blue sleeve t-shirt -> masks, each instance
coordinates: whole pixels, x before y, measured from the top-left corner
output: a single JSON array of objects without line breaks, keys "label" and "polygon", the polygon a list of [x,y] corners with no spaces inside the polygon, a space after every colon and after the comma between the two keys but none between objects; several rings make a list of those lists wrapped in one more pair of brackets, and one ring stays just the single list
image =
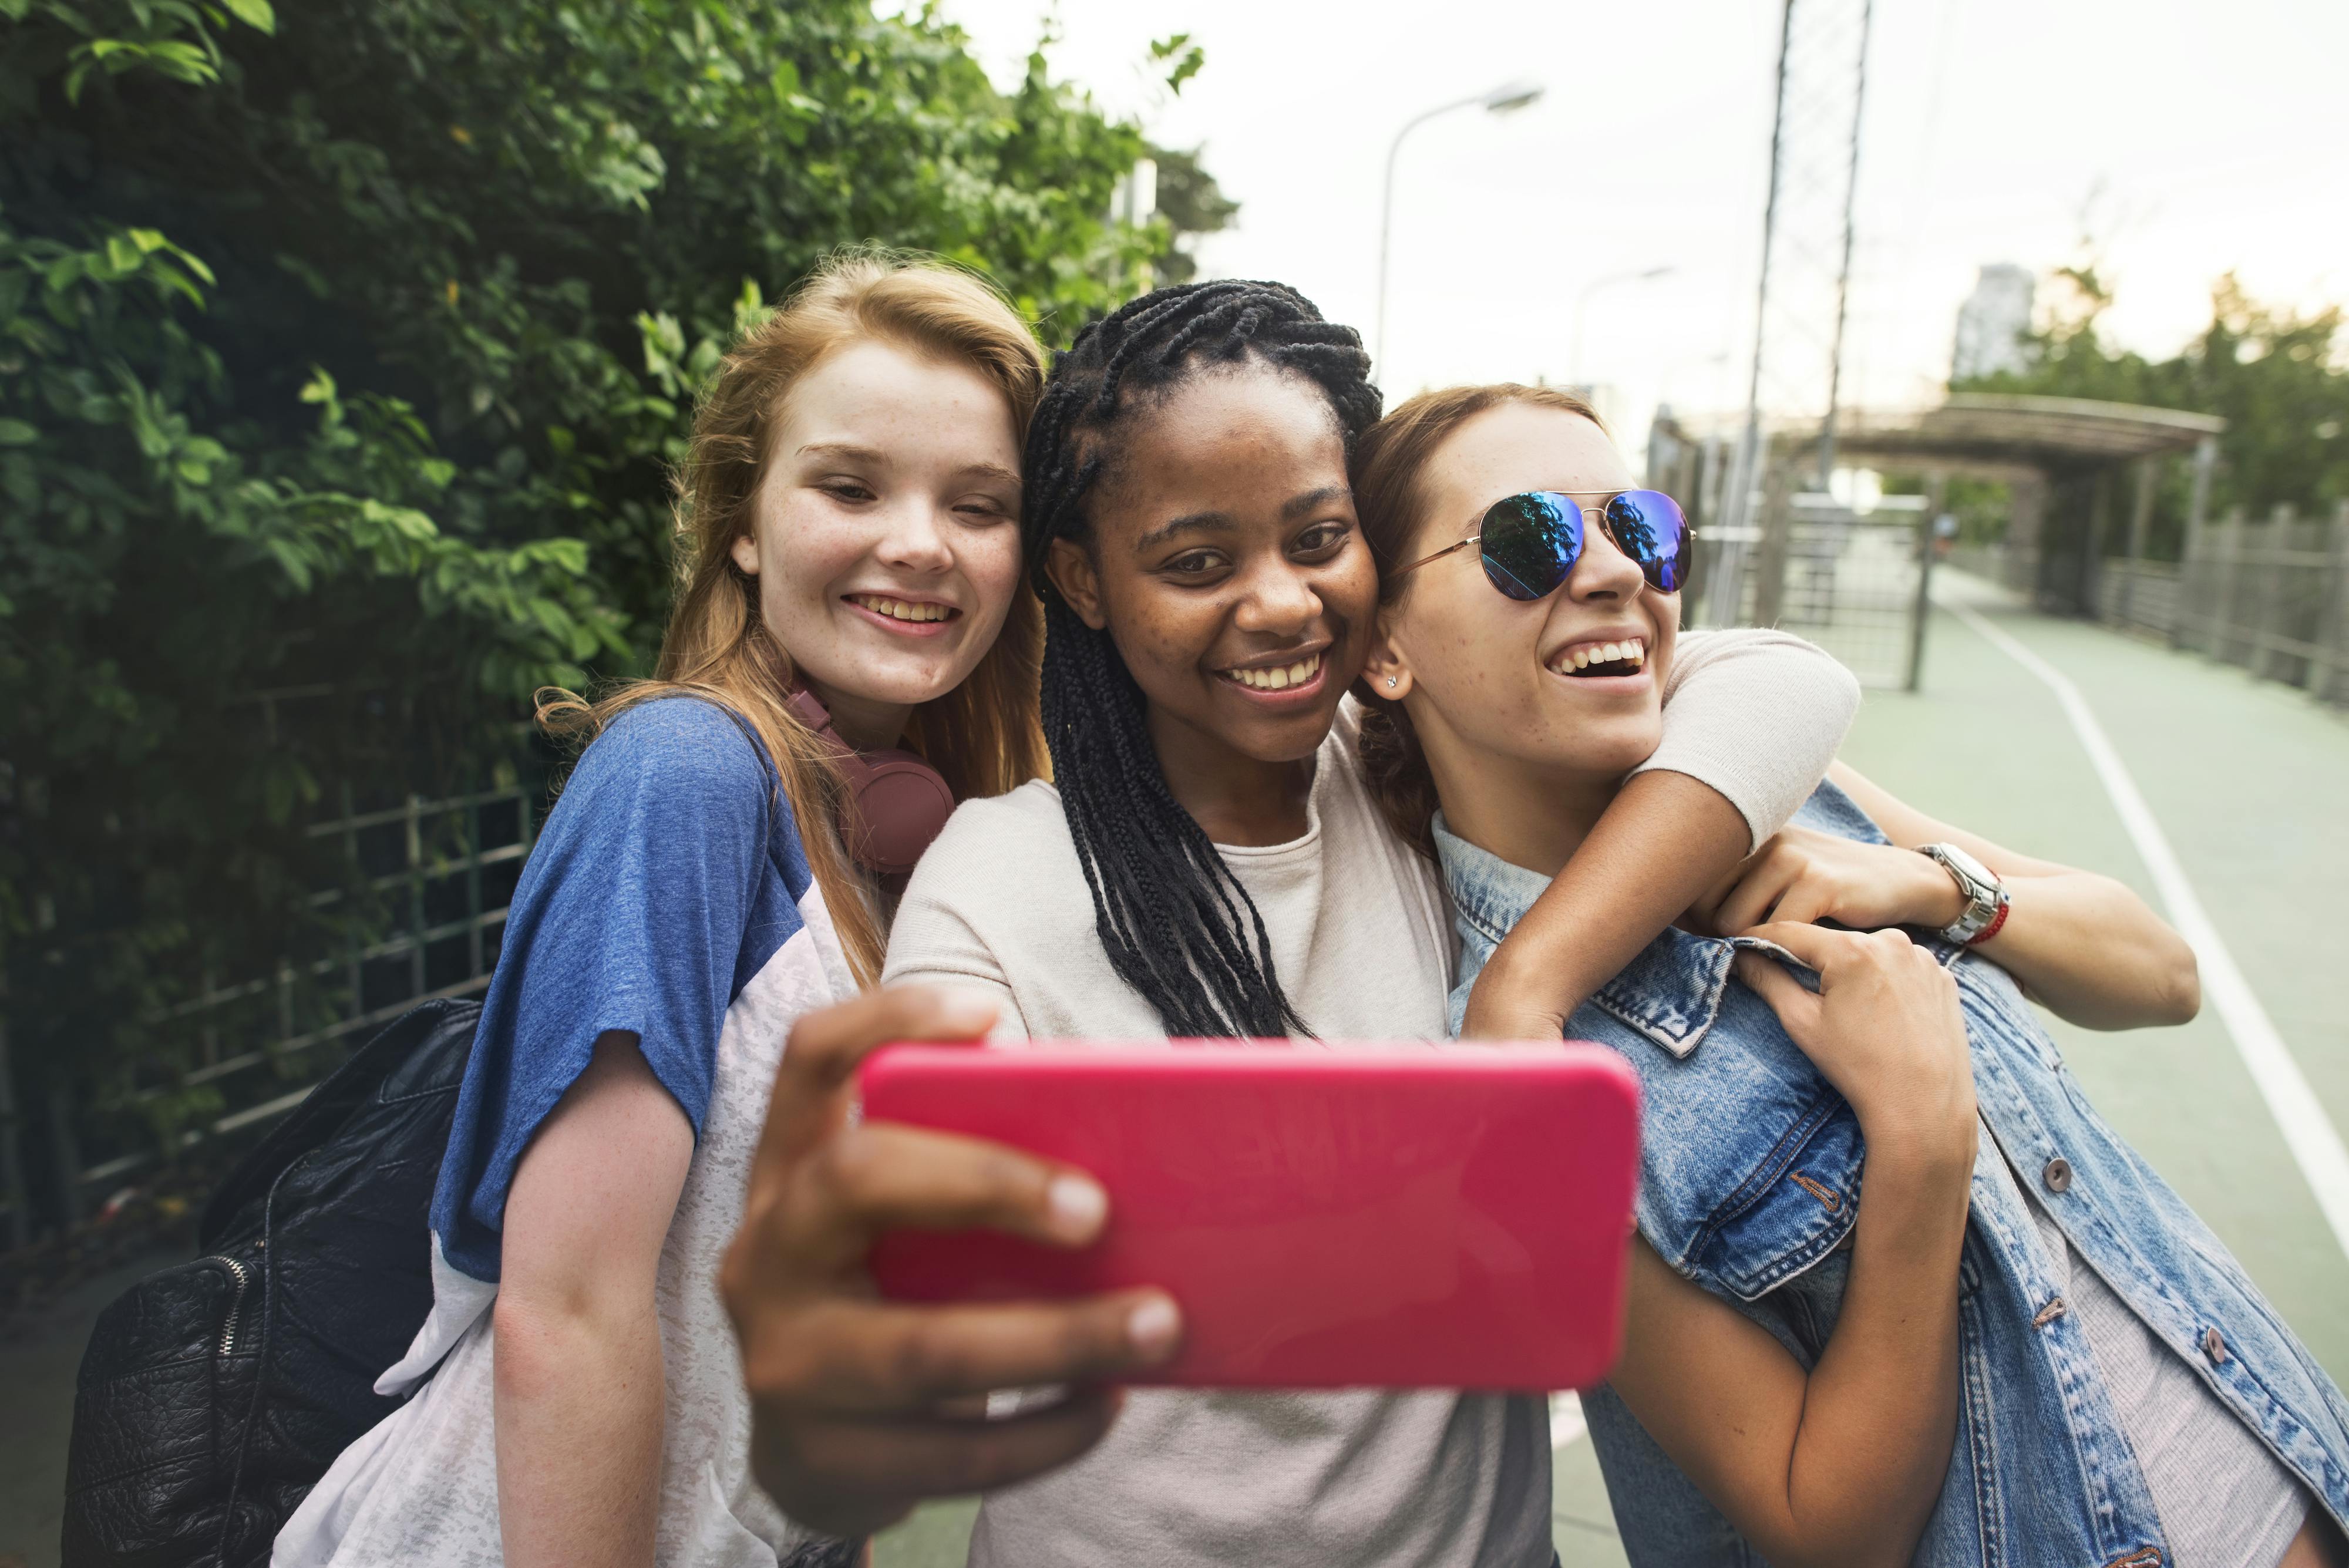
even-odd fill
[{"label": "blue sleeve t-shirt", "polygon": [[719,1035],[732,1001],[802,924],[798,907],[812,878],[769,759],[746,725],[720,707],[693,698],[664,698],[625,711],[585,752],[534,845],[513,897],[431,1205],[431,1223],[449,1264],[478,1281],[498,1281],[502,1216],[514,1172],[533,1136],[589,1062],[597,1038],[609,1031],[634,1033],[645,1061],[700,1135],[712,1088]]}]

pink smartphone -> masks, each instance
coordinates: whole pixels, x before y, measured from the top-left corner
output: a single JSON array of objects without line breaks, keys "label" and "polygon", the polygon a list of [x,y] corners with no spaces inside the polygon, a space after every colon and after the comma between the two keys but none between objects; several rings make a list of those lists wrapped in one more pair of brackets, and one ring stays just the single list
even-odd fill
[{"label": "pink smartphone", "polygon": [[1110,1194],[1111,1219],[1095,1245],[1065,1251],[990,1231],[892,1231],[874,1247],[871,1268],[885,1296],[919,1302],[1049,1298],[1149,1283],[1166,1289],[1183,1307],[1186,1334],[1178,1357],[1141,1382],[1193,1386],[1570,1388],[1599,1381],[1616,1355],[1638,1162],[1638,1084],[1628,1065],[1599,1045],[1334,1045],[1224,1043],[1131,1045],[1051,1044],[990,1048],[898,1045],[875,1054],[862,1072],[863,1115],[979,1137],[1059,1158],[1095,1175]]}]

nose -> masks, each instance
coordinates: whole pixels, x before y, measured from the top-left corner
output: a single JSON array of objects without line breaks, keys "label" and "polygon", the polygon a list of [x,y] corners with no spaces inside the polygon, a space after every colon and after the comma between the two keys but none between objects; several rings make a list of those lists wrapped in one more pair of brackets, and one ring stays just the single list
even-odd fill
[{"label": "nose", "polygon": [[1566,592],[1578,602],[1609,601],[1629,603],[1646,584],[1639,566],[1623,552],[1597,519],[1586,514],[1583,552],[1568,579]]},{"label": "nose", "polygon": [[921,573],[939,573],[952,568],[955,556],[941,525],[936,508],[926,498],[908,499],[885,512],[884,532],[874,556],[886,566]]},{"label": "nose", "polygon": [[1306,630],[1322,613],[1322,600],[1305,574],[1284,556],[1260,566],[1249,575],[1234,615],[1234,624],[1244,632],[1294,636]]}]

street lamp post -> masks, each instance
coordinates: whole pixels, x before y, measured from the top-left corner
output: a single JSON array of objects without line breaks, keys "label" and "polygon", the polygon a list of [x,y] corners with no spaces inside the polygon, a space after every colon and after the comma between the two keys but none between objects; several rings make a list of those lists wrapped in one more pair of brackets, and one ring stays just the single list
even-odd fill
[{"label": "street lamp post", "polygon": [[1593,296],[1609,287],[1626,283],[1653,281],[1672,274],[1676,269],[1672,265],[1663,265],[1642,269],[1624,271],[1601,276],[1586,286],[1578,296],[1568,378],[1575,385],[1583,385],[1583,345],[1588,306]]},{"label": "street lamp post", "polygon": [[1391,144],[1386,162],[1381,211],[1377,299],[1372,350],[1374,367],[1382,370],[1392,209],[1397,157],[1404,139],[1413,130],[1434,118],[1462,109],[1480,107],[1492,113],[1505,113],[1528,106],[1544,95],[1545,88],[1537,82],[1521,79],[1507,82],[1489,91],[1438,105],[1409,119],[1398,130]]}]

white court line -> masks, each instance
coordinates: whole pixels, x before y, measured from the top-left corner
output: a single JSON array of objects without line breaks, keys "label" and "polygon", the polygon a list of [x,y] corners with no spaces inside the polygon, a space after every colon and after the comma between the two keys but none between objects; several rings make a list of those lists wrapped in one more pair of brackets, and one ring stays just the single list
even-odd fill
[{"label": "white court line", "polygon": [[2026,669],[2052,691],[2068,717],[2168,908],[2170,919],[2198,957],[2204,992],[2216,1008],[2344,1253],[2349,1253],[2349,1151],[2198,898],[2165,835],[2080,691],[2068,678],[1971,607],[1937,598],[1935,602]]},{"label": "white court line", "polygon": [[1570,1392],[1552,1394],[1549,1404],[1550,1438],[1554,1449],[1562,1449],[1569,1446],[1586,1435],[1587,1426],[1577,1395]]}]

